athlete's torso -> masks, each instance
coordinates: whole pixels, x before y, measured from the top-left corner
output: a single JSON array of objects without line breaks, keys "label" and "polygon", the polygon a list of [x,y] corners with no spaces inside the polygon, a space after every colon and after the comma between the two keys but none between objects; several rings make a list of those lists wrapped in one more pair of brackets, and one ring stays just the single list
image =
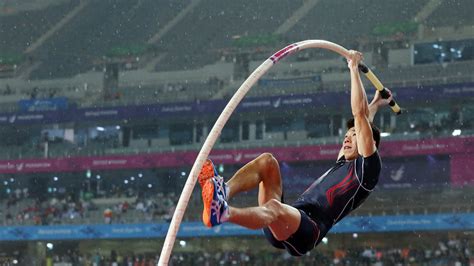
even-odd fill
[{"label": "athlete's torso", "polygon": [[381,169],[381,160],[377,151],[374,154],[366,158],[360,156],[355,160],[351,161],[347,161],[342,157],[324,174],[311,184],[309,188],[297,199],[293,206],[306,212],[313,220],[324,223],[328,229],[344,217],[351,211],[358,207],[369,195],[378,181],[379,174]]}]

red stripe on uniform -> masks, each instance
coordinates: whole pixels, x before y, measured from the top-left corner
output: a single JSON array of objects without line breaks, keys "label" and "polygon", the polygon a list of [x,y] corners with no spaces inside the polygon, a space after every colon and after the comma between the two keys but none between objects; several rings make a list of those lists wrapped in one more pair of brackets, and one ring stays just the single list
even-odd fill
[{"label": "red stripe on uniform", "polygon": [[[333,203],[336,196],[338,195],[346,192],[352,188],[354,184],[352,179],[351,178],[353,174],[353,168],[352,166],[347,176],[339,183],[330,188],[326,193],[326,196],[329,204],[331,207]],[[341,189],[338,191],[336,190]]]}]

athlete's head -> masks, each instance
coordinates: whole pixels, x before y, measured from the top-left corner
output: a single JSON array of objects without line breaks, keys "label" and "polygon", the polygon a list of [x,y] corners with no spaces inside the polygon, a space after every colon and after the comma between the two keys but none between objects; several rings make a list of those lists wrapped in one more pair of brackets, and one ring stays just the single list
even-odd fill
[{"label": "athlete's head", "polygon": [[[355,126],[354,128],[355,123],[353,118],[352,118],[348,120],[346,124],[348,129],[344,137],[343,144],[343,149],[346,160],[352,160],[356,159],[359,155],[357,145],[357,141],[356,137]],[[378,147],[380,142],[380,130],[372,123],[370,123],[370,124],[372,131],[374,142],[374,143],[378,149]]]}]

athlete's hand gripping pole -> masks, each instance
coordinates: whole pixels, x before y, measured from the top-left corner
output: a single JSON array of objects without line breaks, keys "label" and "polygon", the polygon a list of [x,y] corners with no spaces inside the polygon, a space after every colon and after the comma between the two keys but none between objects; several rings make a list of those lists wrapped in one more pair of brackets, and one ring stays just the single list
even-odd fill
[{"label": "athlete's hand gripping pole", "polygon": [[[360,62],[358,67],[359,69],[371,82],[380,93],[382,98],[386,99],[390,97],[389,93],[380,81],[371,70],[368,66],[361,62]],[[394,101],[396,100],[391,100],[389,104],[389,105],[393,111],[394,112],[398,115],[401,114],[401,109],[399,105]]]}]

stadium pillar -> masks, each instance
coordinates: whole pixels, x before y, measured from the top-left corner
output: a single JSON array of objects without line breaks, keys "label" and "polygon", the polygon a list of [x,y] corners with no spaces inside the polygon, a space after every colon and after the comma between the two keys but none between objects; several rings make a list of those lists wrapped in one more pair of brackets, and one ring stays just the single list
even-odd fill
[{"label": "stadium pillar", "polygon": [[24,261],[25,265],[45,265],[47,256],[47,252],[46,243],[44,242],[28,242],[27,245],[26,253],[24,257],[28,261]]},{"label": "stadium pillar", "polygon": [[123,126],[122,129],[122,146],[125,147],[129,147],[130,143],[130,141],[132,134],[132,130],[131,128],[127,126]]},{"label": "stadium pillar", "polygon": [[249,74],[249,69],[250,55],[247,53],[239,53],[235,55],[234,60],[234,65],[233,78],[237,80],[246,78],[250,73]]},{"label": "stadium pillar", "polygon": [[382,43],[377,43],[373,48],[373,53],[372,63],[374,66],[381,67],[387,67],[388,65],[388,54],[389,48],[386,44]]},{"label": "stadium pillar", "polygon": [[118,91],[119,78],[119,64],[115,62],[110,62],[105,64],[105,71],[104,75],[103,86],[104,100],[108,100],[119,99],[121,96]]},{"label": "stadium pillar", "polygon": [[255,121],[251,121],[249,125],[249,140],[255,140],[256,138],[256,130],[257,126]]}]

